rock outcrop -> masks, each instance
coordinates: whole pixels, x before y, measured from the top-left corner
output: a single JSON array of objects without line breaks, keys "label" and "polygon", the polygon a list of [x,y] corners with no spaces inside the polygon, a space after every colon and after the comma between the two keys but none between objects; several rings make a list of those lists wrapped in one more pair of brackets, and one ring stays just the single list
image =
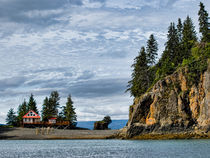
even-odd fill
[{"label": "rock outcrop", "polygon": [[157,82],[150,91],[138,98],[135,98],[134,103],[130,108],[129,113],[129,120],[127,124],[120,132],[118,136],[122,138],[134,138],[134,137],[146,134],[159,134],[196,133],[202,132],[208,135],[210,128],[210,62],[209,62],[207,71],[200,76],[200,80],[197,85],[195,84],[191,85],[187,78],[188,72],[188,68],[181,68],[172,74]]},{"label": "rock outcrop", "polygon": [[96,121],[94,124],[94,130],[107,130],[108,128],[108,123],[107,123],[103,121]]}]

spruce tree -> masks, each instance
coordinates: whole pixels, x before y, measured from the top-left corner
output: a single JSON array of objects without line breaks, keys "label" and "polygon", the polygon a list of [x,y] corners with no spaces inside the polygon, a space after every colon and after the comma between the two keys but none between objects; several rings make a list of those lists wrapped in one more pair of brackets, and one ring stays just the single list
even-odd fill
[{"label": "spruce tree", "polygon": [[73,106],[73,102],[71,98],[71,96],[70,94],[67,98],[66,106],[63,107],[64,114],[65,118],[65,120],[70,122],[71,125],[76,126],[77,116],[75,110],[75,108]]},{"label": "spruce tree", "polygon": [[177,27],[177,32],[179,40],[179,43],[183,42],[182,41],[182,37],[183,25],[181,20],[179,17]]},{"label": "spruce tree", "polygon": [[42,118],[45,122],[46,121],[50,118],[53,117],[58,117],[59,99],[60,101],[59,93],[56,91],[52,91],[49,98],[47,97],[44,99],[42,109]]},{"label": "spruce tree", "polygon": [[28,111],[27,103],[24,99],[24,101],[20,106],[19,104],[18,111],[18,116],[17,117],[18,123],[22,122],[22,118]]},{"label": "spruce tree", "polygon": [[149,69],[147,58],[147,55],[143,46],[140,51],[138,56],[134,59],[134,64],[131,66],[133,67],[132,80],[128,82],[128,89],[125,91],[130,91],[131,96],[132,96],[136,97],[141,95],[141,94],[145,93],[149,86],[150,81],[149,80],[148,68]]},{"label": "spruce tree", "polygon": [[59,102],[60,99],[59,94],[57,91],[52,91],[50,96],[49,99],[49,111],[52,116],[53,117],[57,117],[58,114]]},{"label": "spruce tree", "polygon": [[189,58],[191,54],[191,49],[196,41],[197,41],[196,33],[195,28],[193,24],[192,20],[188,15],[185,21],[184,20],[183,31],[183,45],[185,50],[184,51],[184,58]]},{"label": "spruce tree", "polygon": [[32,110],[38,114],[39,113],[36,105],[36,100],[35,102],[34,98],[32,93],[29,99],[28,106],[28,110]]},{"label": "spruce tree", "polygon": [[148,58],[147,61],[148,59],[148,64],[152,66],[153,65],[155,64],[158,53],[157,55],[158,47],[158,45],[156,40],[153,34],[151,34],[148,41],[147,40],[147,45],[146,50]]},{"label": "spruce tree", "polygon": [[42,120],[44,121],[48,121],[48,120],[51,116],[50,112],[49,101],[48,97],[46,97],[43,102],[42,109]]},{"label": "spruce tree", "polygon": [[175,63],[173,64],[178,65],[180,61],[180,55],[177,53],[179,53],[178,49],[179,51],[179,39],[177,30],[174,23],[171,23],[168,30],[167,38],[166,47],[166,51],[164,51],[168,54],[165,54],[169,60],[169,61]]},{"label": "spruce tree", "polygon": [[17,116],[16,116],[13,108],[11,108],[8,112],[6,120],[6,122],[9,126],[10,125],[16,126],[17,124]]},{"label": "spruce tree", "polygon": [[200,31],[202,35],[201,40],[205,42],[209,42],[210,41],[209,37],[210,39],[208,32],[209,31],[208,28],[208,13],[205,9],[205,7],[203,3],[201,1],[199,6],[200,8],[200,9],[198,13],[199,19],[199,31]]}]

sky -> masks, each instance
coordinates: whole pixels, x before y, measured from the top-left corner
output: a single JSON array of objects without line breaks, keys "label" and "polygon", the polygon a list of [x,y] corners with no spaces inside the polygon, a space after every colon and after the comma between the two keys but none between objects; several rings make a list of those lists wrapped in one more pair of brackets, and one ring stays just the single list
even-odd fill
[{"label": "sky", "polygon": [[[128,119],[129,106],[132,104],[133,100],[129,93],[125,93],[127,83],[131,77],[132,70],[131,66],[141,47],[145,46],[150,34],[154,34],[158,42],[158,56],[160,57],[163,50],[167,37],[167,29],[171,21],[176,23],[179,16],[183,21],[188,14],[192,18],[198,33],[197,13],[199,9],[199,0],[0,0],[0,123],[4,123],[8,110],[13,107],[16,112],[19,104],[24,101],[24,99],[28,100],[31,93],[33,93],[40,111],[45,97],[50,95],[51,91],[57,90],[61,96],[60,105],[65,105],[67,96],[71,94],[76,110],[78,121],[100,120],[106,115],[110,115],[112,119]],[[209,0],[201,0],[205,4],[207,12],[210,12],[210,4]]]}]

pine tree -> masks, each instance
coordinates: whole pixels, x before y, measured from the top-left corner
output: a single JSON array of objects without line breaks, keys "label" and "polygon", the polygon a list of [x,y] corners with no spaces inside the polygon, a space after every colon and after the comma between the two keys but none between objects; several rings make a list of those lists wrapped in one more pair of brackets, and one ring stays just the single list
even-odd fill
[{"label": "pine tree", "polygon": [[29,99],[28,106],[28,110],[32,110],[38,114],[39,113],[36,105],[36,102],[33,97],[33,95],[32,93]]},{"label": "pine tree", "polygon": [[200,31],[202,35],[201,40],[205,42],[205,41],[208,42],[210,41],[210,38],[208,32],[208,13],[205,9],[205,7],[203,3],[201,1],[200,4],[200,9],[198,13],[199,19],[199,27],[200,25],[199,30]]},{"label": "pine tree", "polygon": [[46,121],[50,118],[53,117],[58,117],[59,99],[60,101],[59,93],[56,91],[52,91],[50,96],[49,98],[47,97],[44,99],[42,109],[42,118],[45,122]]},{"label": "pine tree", "polygon": [[180,62],[180,55],[177,53],[179,53],[178,49],[179,51],[179,39],[177,30],[174,23],[171,23],[169,27],[168,32],[166,46],[166,52],[165,50],[166,54],[165,55],[167,56],[168,60],[176,65],[178,65]]},{"label": "pine tree", "polygon": [[24,101],[20,106],[19,104],[18,111],[18,116],[17,117],[18,123],[22,122],[22,118],[28,111],[27,103],[24,99]]},{"label": "pine tree", "polygon": [[50,111],[49,113],[50,108],[49,105],[49,101],[48,97],[46,97],[43,102],[42,109],[42,120],[44,121],[48,121],[48,120],[51,116]]},{"label": "pine tree", "polygon": [[125,91],[130,91],[131,96],[137,97],[144,93],[148,89],[150,81],[149,82],[149,77],[148,70],[149,68],[147,60],[147,55],[143,46],[140,51],[138,56],[134,59],[134,64],[131,66],[133,67],[132,80],[128,82],[128,89]]},{"label": "pine tree", "polygon": [[70,94],[67,98],[66,106],[63,107],[64,117],[65,115],[65,120],[70,122],[71,125],[76,126],[77,116],[75,110],[75,108],[73,106],[73,102],[71,98],[71,96]]},{"label": "pine tree", "polygon": [[57,117],[58,114],[59,102],[60,99],[59,94],[57,91],[52,91],[50,96],[49,99],[49,111],[52,117]]},{"label": "pine tree", "polygon": [[182,37],[183,25],[181,20],[179,17],[177,27],[177,32],[179,40],[179,43],[183,42],[182,41]]},{"label": "pine tree", "polygon": [[9,126],[10,125],[16,126],[17,124],[17,116],[16,116],[13,108],[11,108],[8,112],[6,120],[6,122]]},{"label": "pine tree", "polygon": [[150,65],[154,65],[156,61],[157,55],[158,55],[157,53],[158,49],[158,45],[156,39],[155,39],[153,34],[151,34],[148,41],[147,40],[147,45],[146,50],[148,58],[148,64]]},{"label": "pine tree", "polygon": [[185,21],[184,20],[183,31],[183,46],[185,50],[184,51],[184,58],[189,58],[191,54],[191,49],[196,41],[197,41],[196,33],[195,28],[191,19],[188,15]]}]

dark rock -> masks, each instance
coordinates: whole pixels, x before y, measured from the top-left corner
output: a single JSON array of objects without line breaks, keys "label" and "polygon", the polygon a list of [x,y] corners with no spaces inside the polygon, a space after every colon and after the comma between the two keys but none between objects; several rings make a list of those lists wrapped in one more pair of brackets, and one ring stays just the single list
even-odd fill
[{"label": "dark rock", "polygon": [[107,123],[103,121],[96,121],[94,124],[94,130],[104,130],[108,129],[108,123]]}]

